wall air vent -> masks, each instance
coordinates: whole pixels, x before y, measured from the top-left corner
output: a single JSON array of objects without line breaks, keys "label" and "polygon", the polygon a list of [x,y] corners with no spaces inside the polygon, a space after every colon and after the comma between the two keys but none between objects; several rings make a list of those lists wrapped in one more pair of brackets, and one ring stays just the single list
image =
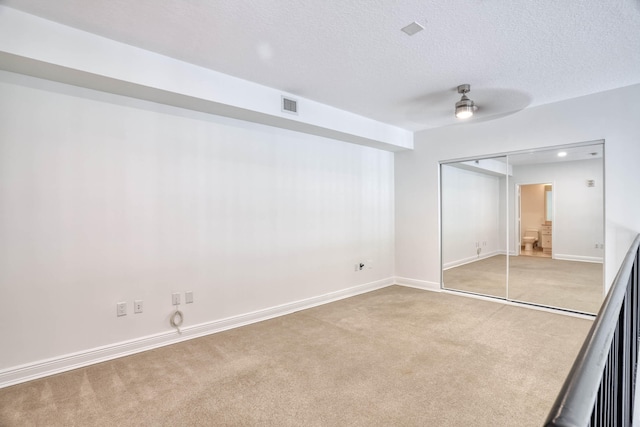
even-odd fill
[{"label": "wall air vent", "polygon": [[281,110],[288,113],[293,114],[298,114],[298,108],[297,104],[298,104],[297,100],[283,96],[282,97]]}]

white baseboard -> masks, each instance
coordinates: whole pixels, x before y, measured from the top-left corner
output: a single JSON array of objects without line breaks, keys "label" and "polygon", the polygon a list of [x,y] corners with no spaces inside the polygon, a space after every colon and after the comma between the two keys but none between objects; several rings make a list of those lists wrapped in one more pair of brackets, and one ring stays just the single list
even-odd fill
[{"label": "white baseboard", "polygon": [[395,277],[395,284],[403,286],[415,288],[425,290],[441,292],[441,288],[440,283],[421,280],[399,277]]},{"label": "white baseboard", "polygon": [[558,260],[577,261],[582,262],[599,263],[603,263],[603,258],[601,257],[582,256],[576,255],[558,254],[554,254],[553,257],[554,259]]},{"label": "white baseboard", "polygon": [[444,270],[478,261],[484,259],[501,254],[503,255],[507,252],[503,251],[493,251],[493,252],[473,256],[457,260],[446,263],[443,266]]},{"label": "white baseboard", "polygon": [[181,328],[181,334],[176,331],[169,331],[66,355],[10,368],[0,371],[0,388],[6,387],[28,381],[98,363],[211,334],[266,320],[364,293],[383,288],[395,284],[394,277],[385,279],[293,302],[227,318]]}]

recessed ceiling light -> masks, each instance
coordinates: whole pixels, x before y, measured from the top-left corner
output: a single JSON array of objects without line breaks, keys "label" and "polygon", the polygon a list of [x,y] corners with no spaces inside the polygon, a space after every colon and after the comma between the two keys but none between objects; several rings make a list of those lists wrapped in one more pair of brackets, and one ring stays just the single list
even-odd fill
[{"label": "recessed ceiling light", "polygon": [[423,30],[424,28],[423,26],[418,23],[414,21],[400,30],[410,36],[412,36],[417,33]]},{"label": "recessed ceiling light", "polygon": [[561,151],[563,152],[560,152],[556,155],[559,157],[563,157],[567,156],[567,152]]}]

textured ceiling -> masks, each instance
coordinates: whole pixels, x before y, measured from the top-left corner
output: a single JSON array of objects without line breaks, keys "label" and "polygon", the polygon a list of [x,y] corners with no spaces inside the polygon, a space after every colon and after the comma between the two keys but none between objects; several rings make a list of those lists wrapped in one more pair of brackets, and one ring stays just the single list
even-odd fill
[{"label": "textured ceiling", "polygon": [[[473,121],[488,120],[533,106],[640,83],[640,0],[515,0],[507,2],[495,0],[352,0],[346,1],[288,0],[0,0],[2,4],[57,22],[291,93],[410,130],[419,130],[455,123],[453,107],[459,96],[455,89],[458,84],[471,83],[470,97],[480,107]],[[426,28],[412,37],[400,30],[413,21]]]}]

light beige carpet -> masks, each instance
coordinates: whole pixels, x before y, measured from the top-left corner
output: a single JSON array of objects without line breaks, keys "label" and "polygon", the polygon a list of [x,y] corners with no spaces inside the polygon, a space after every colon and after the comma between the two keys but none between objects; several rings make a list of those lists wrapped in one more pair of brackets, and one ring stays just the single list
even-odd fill
[{"label": "light beige carpet", "polygon": [[[596,314],[603,300],[603,269],[601,263],[593,263],[559,260],[549,258],[522,256],[510,256],[509,263],[508,299],[512,300],[532,303],[583,312]],[[498,255],[446,270],[443,275],[446,289],[453,289],[506,298],[506,260],[504,255]]]},{"label": "light beige carpet", "polygon": [[0,426],[500,426],[539,426],[543,422],[592,322],[577,318],[454,295],[394,286],[263,322],[7,388],[0,390]]}]

